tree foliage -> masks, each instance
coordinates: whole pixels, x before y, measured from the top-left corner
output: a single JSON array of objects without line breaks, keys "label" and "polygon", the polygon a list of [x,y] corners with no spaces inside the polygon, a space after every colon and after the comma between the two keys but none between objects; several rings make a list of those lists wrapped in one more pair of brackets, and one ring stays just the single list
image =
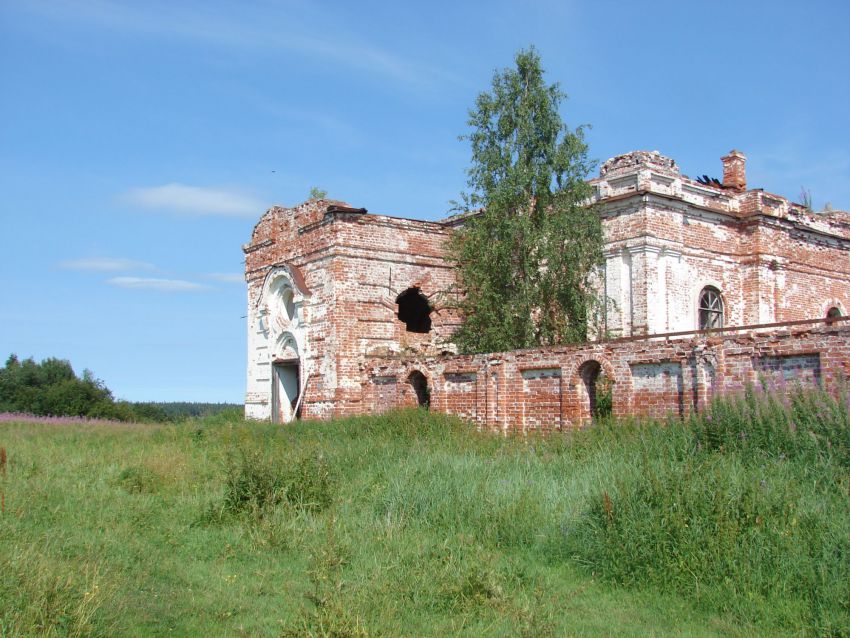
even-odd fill
[{"label": "tree foliage", "polygon": [[468,192],[461,196],[466,210],[481,209],[468,217],[452,238],[449,251],[457,266],[459,285],[464,294],[459,304],[465,322],[454,337],[461,349],[468,352],[497,351],[587,340],[589,326],[600,305],[593,278],[602,260],[603,233],[600,217],[586,204],[591,192],[585,180],[592,167],[582,127],[572,130],[560,119],[559,106],[566,97],[557,84],[546,85],[538,53],[532,48],[515,54],[516,67],[494,73],[491,92],[480,93],[467,121],[472,131],[461,138],[471,141],[472,163],[468,171]]},{"label": "tree foliage", "polygon": [[171,421],[178,422],[193,418],[200,418],[218,415],[225,412],[242,416],[244,412],[244,405],[231,403],[189,402],[175,401],[173,402],[136,402],[132,404],[134,411],[153,420],[160,421]]},{"label": "tree foliage", "polygon": [[80,378],[75,373],[69,361],[50,357],[38,363],[31,358],[22,361],[12,353],[0,371],[0,412],[26,413],[41,416],[72,416],[130,421],[161,422],[177,422],[196,417],[205,417],[227,412],[241,417],[244,408],[241,404],[186,402],[131,402],[114,399],[112,393],[101,380],[95,378],[91,371],[85,370]]},{"label": "tree foliage", "polygon": [[159,414],[139,413],[127,402],[115,401],[110,390],[87,369],[79,378],[68,361],[55,358],[48,358],[39,363],[30,358],[21,361],[13,353],[7,360],[4,368],[0,368],[0,412],[30,413],[35,415],[72,416],[125,420],[158,420]]},{"label": "tree foliage", "polygon": [[322,200],[326,198],[328,193],[327,191],[317,186],[313,186],[310,190],[310,199]]}]

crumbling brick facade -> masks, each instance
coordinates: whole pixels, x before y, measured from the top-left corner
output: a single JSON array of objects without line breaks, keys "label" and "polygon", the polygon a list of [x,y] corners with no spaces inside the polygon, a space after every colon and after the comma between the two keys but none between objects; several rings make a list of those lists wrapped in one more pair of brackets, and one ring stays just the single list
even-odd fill
[{"label": "crumbling brick facade", "polygon": [[[245,246],[248,289],[248,383],[245,414],[249,417],[289,421],[296,411],[303,416],[318,418],[371,411],[363,401],[362,376],[365,355],[406,351],[440,353],[460,320],[447,305],[454,275],[444,256],[444,244],[452,225],[372,215],[337,202],[313,200],[293,209],[271,208],[255,227],[251,243]],[[399,318],[399,296],[410,290],[413,299],[423,298],[430,306],[428,332],[411,332]]]},{"label": "crumbling brick facade", "polygon": [[[378,411],[394,405],[430,401],[432,406],[494,427],[553,428],[586,421],[593,407],[596,378],[612,380],[615,414],[687,414],[715,392],[761,376],[778,374],[823,382],[840,375],[825,347],[837,347],[847,334],[842,320],[822,329],[807,328],[774,352],[755,337],[646,339],[649,335],[822,318],[846,314],[850,299],[850,214],[815,214],[781,197],[746,188],[745,157],[735,150],[723,158],[723,181],[683,177],[674,161],[655,152],[634,152],[606,161],[591,185],[605,231],[605,265],[600,284],[609,301],[600,328],[600,342],[579,348],[511,353],[474,358],[454,356],[449,338],[461,320],[453,308],[455,273],[445,257],[446,241],[459,219],[429,222],[374,215],[339,202],[312,200],[292,209],[273,207],[260,219],[245,250],[248,288],[248,375],[246,407],[247,417],[285,422],[297,415],[316,418]],[[745,350],[747,364],[703,363],[697,350],[713,361],[739,361],[731,353]]]},{"label": "crumbling brick facade", "polygon": [[705,407],[718,394],[739,394],[748,386],[783,391],[799,385],[820,387],[836,393],[845,388],[850,371],[850,324],[844,319],[828,324],[824,321],[776,329],[736,331],[719,337],[698,333],[681,338],[641,337],[571,346],[469,356],[437,357],[374,357],[366,359],[364,396],[372,411],[381,411],[399,406],[417,406],[417,399],[408,380],[413,373],[427,374],[432,409],[460,416],[479,425],[504,431],[541,432],[574,428],[590,423],[595,413],[594,404],[599,400],[600,382],[603,378],[610,388],[611,412],[614,416],[682,417]]},{"label": "crumbling brick facade", "polygon": [[734,151],[724,159],[725,184],[696,182],[681,175],[673,161],[656,153],[635,152],[609,160],[602,167],[600,177],[592,181],[606,229],[606,294],[614,302],[605,322],[610,337],[692,330],[698,328],[700,293],[708,287],[719,292],[724,310],[723,325],[752,325],[822,317],[834,306],[844,315],[850,301],[850,215],[839,213],[814,215],[801,206],[759,190],[741,190],[746,183],[742,154]]}]

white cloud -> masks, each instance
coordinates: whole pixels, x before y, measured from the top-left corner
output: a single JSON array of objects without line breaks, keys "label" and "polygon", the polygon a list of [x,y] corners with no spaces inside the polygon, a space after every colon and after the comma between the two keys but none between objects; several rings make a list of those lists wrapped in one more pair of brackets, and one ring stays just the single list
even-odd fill
[{"label": "white cloud", "polygon": [[113,258],[104,257],[100,258],[85,258],[60,262],[59,267],[64,269],[93,271],[104,272],[111,272],[131,270],[155,270],[155,267],[150,263],[121,258]]},{"label": "white cloud", "polygon": [[245,279],[244,275],[239,273],[210,273],[207,277],[213,280],[225,283],[244,283]]},{"label": "white cloud", "polygon": [[161,186],[132,189],[126,193],[125,199],[135,205],[146,208],[171,210],[200,215],[245,216],[256,216],[264,210],[263,203],[250,197],[222,189],[198,187],[177,183],[172,183]]},{"label": "white cloud", "polygon": [[151,278],[127,277],[116,277],[106,280],[109,284],[120,287],[132,289],[161,291],[168,292],[179,292],[196,291],[209,289],[209,286],[193,282],[182,280]]}]

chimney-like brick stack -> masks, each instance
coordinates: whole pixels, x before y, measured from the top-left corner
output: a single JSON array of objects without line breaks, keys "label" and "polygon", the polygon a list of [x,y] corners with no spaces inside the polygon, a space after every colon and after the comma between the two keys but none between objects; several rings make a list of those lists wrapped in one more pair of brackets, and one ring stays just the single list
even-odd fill
[{"label": "chimney-like brick stack", "polygon": [[741,191],[746,190],[746,156],[738,150],[731,150],[729,154],[721,158],[723,165],[723,185],[728,188],[732,188]]}]

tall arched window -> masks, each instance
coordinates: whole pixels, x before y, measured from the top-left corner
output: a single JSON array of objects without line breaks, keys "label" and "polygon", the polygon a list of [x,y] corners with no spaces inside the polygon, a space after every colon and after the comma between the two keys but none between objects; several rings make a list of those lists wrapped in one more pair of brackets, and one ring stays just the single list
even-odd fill
[{"label": "tall arched window", "polygon": [[703,330],[720,328],[724,328],[724,311],[723,302],[719,290],[711,286],[707,286],[700,292],[698,309],[699,317],[699,329]]}]

